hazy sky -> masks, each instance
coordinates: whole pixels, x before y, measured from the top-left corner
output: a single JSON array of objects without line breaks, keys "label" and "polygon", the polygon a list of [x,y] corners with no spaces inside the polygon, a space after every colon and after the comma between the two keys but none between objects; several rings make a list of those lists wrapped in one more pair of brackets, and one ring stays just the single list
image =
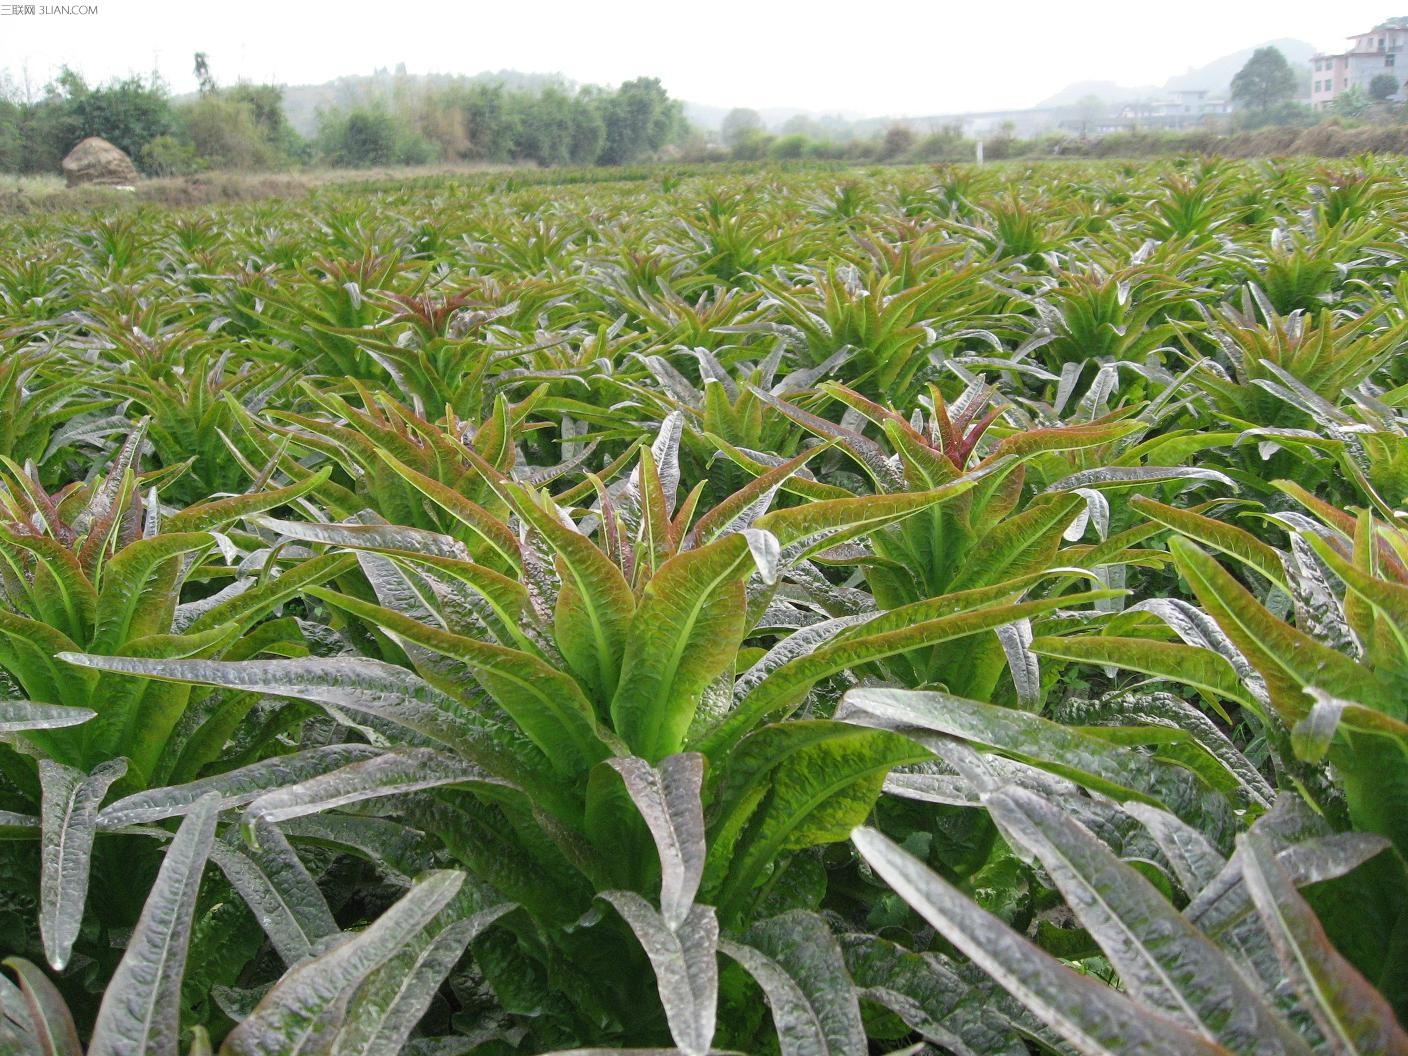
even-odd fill
[{"label": "hazy sky", "polygon": [[94,82],[156,68],[176,93],[193,90],[192,56],[205,50],[216,79],[314,83],[404,62],[410,73],[470,73],[507,68],[531,72],[559,72],[580,83],[615,84],[639,75],[658,76],[673,97],[722,106],[797,106],[819,111],[890,115],[939,113],[1029,106],[1074,81],[1090,79],[1151,85],[1232,51],[1276,38],[1297,37],[1329,51],[1341,49],[1344,38],[1396,13],[1381,1],[1343,0],[1332,4],[1255,0],[1186,0],[1174,5],[1129,0],[998,0],[991,2],[884,0],[500,0],[451,3],[444,0],[281,0],[91,0],[97,14],[14,14],[7,0],[0,0],[0,66],[15,81],[41,85],[65,62]]}]

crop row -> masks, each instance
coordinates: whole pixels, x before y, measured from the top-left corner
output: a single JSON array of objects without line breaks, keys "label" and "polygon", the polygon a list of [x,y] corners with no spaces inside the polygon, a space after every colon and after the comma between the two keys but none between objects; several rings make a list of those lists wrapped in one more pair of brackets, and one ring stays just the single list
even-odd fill
[{"label": "crop row", "polygon": [[1218,162],[698,174],[568,185],[493,174],[207,210],[0,218],[0,947],[0,1051],[20,1053],[310,1053],[777,1052],[1408,1054],[1408,355],[1408,203],[1402,162],[1363,157],[1336,165]]}]

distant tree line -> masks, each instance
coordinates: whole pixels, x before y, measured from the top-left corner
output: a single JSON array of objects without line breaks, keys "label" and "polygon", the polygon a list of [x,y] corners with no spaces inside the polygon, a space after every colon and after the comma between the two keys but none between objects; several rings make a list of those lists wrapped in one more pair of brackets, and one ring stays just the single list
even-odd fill
[{"label": "distant tree line", "polygon": [[37,93],[20,91],[11,81],[0,79],[0,171],[19,174],[58,173],[63,156],[86,136],[101,136],[124,150],[147,176],[183,175],[205,170],[270,171],[310,165],[358,167],[445,162],[533,163],[541,165],[620,165],[642,160],[688,135],[681,104],[670,97],[656,78],[639,78],[612,88],[550,86],[537,90],[510,90],[499,84],[460,82],[320,111],[316,133],[305,139],[288,124],[280,86],[264,84],[216,85],[203,54],[196,55],[195,70],[201,87],[197,98],[175,102],[161,79],[132,77],[93,88],[75,71],[66,70]]},{"label": "distant tree line", "polygon": [[573,91],[554,85],[538,90],[509,90],[498,84],[456,82],[417,93],[397,92],[393,98],[321,112],[314,146],[316,155],[330,165],[353,167],[434,162],[525,162],[543,165],[618,165],[637,161],[680,139],[688,132],[680,102],[672,100],[656,78],[637,78],[611,90],[589,87]]},{"label": "distant tree line", "polygon": [[[62,157],[82,138],[97,134],[119,146],[148,176],[179,176],[208,170],[273,171],[310,166],[357,168],[442,163],[534,164],[541,166],[625,165],[663,155],[682,161],[784,162],[806,160],[849,162],[949,162],[973,159],[976,143],[957,123],[930,127],[795,116],[773,132],[754,109],[737,108],[726,115],[716,136],[688,127],[682,108],[655,78],[638,78],[614,88],[578,87],[548,78],[503,72],[492,79],[443,77],[417,82],[399,69],[394,77],[382,71],[336,106],[318,109],[315,129],[305,138],[288,122],[282,87],[266,84],[218,85],[203,54],[195,55],[198,95],[175,101],[160,78],[131,77],[95,87],[68,69],[38,91],[22,91],[0,73],[0,173],[58,173]],[[1258,49],[1231,84],[1236,112],[1201,129],[1169,134],[1119,133],[1088,137],[1084,129],[1101,100],[1082,101],[1079,136],[1068,130],[1022,140],[1007,125],[984,137],[985,156],[991,160],[1064,154],[1103,156],[1175,152],[1182,143],[1201,150],[1244,149],[1223,139],[1265,130],[1312,130],[1328,119],[1352,127],[1408,124],[1394,76],[1339,93],[1329,115],[1315,113],[1297,97],[1302,90],[1290,65],[1276,48]]]}]

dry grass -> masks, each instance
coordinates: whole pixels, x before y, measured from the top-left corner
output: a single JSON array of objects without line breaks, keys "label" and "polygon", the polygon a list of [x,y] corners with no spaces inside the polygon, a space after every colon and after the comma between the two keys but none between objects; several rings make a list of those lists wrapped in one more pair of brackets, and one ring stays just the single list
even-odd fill
[{"label": "dry grass", "polygon": [[68,188],[60,176],[0,176],[0,213],[14,213],[116,210],[133,203],[180,207],[275,198],[285,199],[302,197],[319,187],[337,184],[362,184],[372,187],[390,187],[437,176],[510,170],[508,166],[457,166],[438,165],[418,167],[388,167],[372,169],[314,169],[283,173],[208,172],[184,177],[143,179],[132,189],[97,187]]}]

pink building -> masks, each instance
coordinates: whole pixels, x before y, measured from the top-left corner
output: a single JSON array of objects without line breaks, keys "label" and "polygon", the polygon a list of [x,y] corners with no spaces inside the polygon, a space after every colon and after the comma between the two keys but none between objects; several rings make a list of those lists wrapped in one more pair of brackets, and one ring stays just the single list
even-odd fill
[{"label": "pink building", "polygon": [[1327,110],[1338,95],[1352,87],[1357,87],[1367,94],[1374,78],[1382,74],[1394,76],[1399,86],[1393,97],[1400,98],[1408,73],[1408,58],[1403,58],[1400,69],[1400,57],[1408,53],[1408,17],[1395,17],[1387,20],[1365,33],[1349,37],[1350,45],[1344,53],[1316,55],[1312,60],[1312,107],[1317,110]]}]

